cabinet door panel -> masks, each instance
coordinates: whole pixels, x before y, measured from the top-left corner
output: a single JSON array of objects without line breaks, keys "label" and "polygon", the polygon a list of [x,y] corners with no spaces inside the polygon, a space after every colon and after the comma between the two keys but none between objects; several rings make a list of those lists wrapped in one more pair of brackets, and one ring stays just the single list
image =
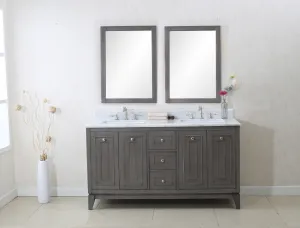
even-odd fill
[{"label": "cabinet door panel", "polygon": [[119,189],[118,162],[118,134],[111,132],[93,132],[91,136],[91,154],[90,158],[91,170],[92,178],[91,179],[92,189]]},{"label": "cabinet door panel", "polygon": [[146,133],[142,132],[122,132],[119,136],[119,159],[120,181],[120,189],[147,189],[148,187],[147,180],[148,182],[148,172],[146,150]]},{"label": "cabinet door panel", "polygon": [[207,188],[207,179],[206,156],[206,131],[183,131],[179,133],[179,157],[178,161],[179,167],[178,165],[179,171],[179,189],[192,189],[190,190],[198,189],[202,189]]},{"label": "cabinet door panel", "polygon": [[236,180],[236,154],[235,143],[234,130],[214,130],[216,131],[210,130],[212,131],[208,131],[208,142],[209,164],[209,188],[235,188]]}]

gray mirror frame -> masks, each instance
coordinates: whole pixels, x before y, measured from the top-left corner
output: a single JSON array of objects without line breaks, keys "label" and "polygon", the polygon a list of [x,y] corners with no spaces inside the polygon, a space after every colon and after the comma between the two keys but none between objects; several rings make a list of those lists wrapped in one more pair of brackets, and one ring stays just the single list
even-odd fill
[{"label": "gray mirror frame", "polygon": [[[219,92],[221,89],[221,36],[220,32],[221,28],[220,26],[166,26],[165,29],[165,99],[166,103],[221,103],[221,97],[219,96]],[[216,31],[216,98],[188,98],[174,99],[170,98],[170,41],[170,31]]]},{"label": "gray mirror frame", "polygon": [[[101,26],[101,99],[102,103],[157,103],[157,39],[156,26]],[[151,31],[152,35],[152,98],[116,98],[110,99],[112,98],[106,98],[106,31]]]}]

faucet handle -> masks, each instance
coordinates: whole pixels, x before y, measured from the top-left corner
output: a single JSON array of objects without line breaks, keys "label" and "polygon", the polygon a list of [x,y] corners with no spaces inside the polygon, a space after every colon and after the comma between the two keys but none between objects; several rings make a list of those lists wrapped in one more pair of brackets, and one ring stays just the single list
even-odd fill
[{"label": "faucet handle", "polygon": [[214,116],[218,115],[216,114],[218,113],[210,112],[209,113],[209,119],[214,119]]},{"label": "faucet handle", "polygon": [[194,117],[194,114],[191,112],[186,112],[186,116],[190,118],[191,119],[195,118]]},{"label": "faucet handle", "polygon": [[119,117],[117,112],[116,114],[112,114],[108,116],[110,117],[114,117],[116,119],[114,120],[119,120]]},{"label": "faucet handle", "polygon": [[203,112],[203,106],[199,105],[198,107],[198,111],[200,111],[200,118],[203,119],[204,119]]}]

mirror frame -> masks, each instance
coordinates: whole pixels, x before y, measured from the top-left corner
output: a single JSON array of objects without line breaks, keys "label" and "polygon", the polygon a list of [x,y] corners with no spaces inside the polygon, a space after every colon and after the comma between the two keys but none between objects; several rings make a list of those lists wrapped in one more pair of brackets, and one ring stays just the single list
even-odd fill
[{"label": "mirror frame", "polygon": [[[219,96],[219,92],[221,89],[221,38],[220,34],[221,26],[166,26],[165,29],[165,99],[166,103],[221,103],[221,97]],[[170,31],[216,31],[216,98],[179,98],[181,99],[175,98],[170,98]]]},{"label": "mirror frame", "polygon": [[[101,26],[101,99],[102,103],[157,103],[157,45],[156,26]],[[106,98],[106,31],[151,31],[152,37],[152,98]]]}]

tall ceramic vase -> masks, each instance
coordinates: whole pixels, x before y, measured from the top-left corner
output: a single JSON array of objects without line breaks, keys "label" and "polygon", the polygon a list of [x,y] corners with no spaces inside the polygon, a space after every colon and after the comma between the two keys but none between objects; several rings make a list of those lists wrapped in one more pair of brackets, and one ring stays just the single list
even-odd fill
[{"label": "tall ceramic vase", "polygon": [[39,161],[38,165],[37,180],[37,194],[39,203],[44,204],[49,202],[50,200],[49,178],[49,176],[48,163],[46,159],[46,161]]}]

